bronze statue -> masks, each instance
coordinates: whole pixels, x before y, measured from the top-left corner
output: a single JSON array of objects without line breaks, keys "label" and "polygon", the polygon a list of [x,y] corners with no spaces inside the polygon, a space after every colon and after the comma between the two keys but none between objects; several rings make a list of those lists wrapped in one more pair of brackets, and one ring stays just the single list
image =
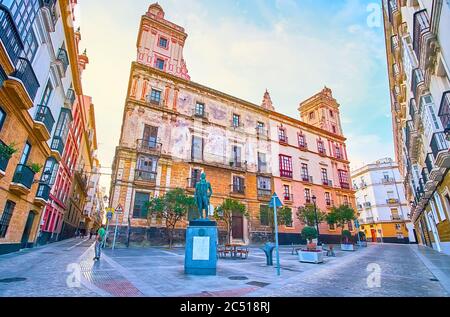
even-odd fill
[{"label": "bronze statue", "polygon": [[[206,174],[202,172],[201,179],[196,185],[195,188],[195,199],[198,209],[200,217],[200,219],[208,219],[209,208],[210,204],[210,198],[212,194],[212,190],[211,185],[210,183],[206,181]],[[203,217],[203,210],[205,210],[205,217]]]}]

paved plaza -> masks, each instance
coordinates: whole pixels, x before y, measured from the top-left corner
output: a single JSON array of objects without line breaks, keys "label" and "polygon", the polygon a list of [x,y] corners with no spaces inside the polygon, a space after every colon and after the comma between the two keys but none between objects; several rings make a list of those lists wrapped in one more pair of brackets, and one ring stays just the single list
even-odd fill
[{"label": "paved plaza", "polygon": [[282,247],[280,252],[281,264],[281,277],[277,276],[275,267],[267,267],[264,252],[257,247],[250,247],[250,255],[247,260],[219,259],[217,276],[188,276],[184,274],[184,249],[143,248],[104,250],[101,262],[93,262],[94,253],[93,241],[78,239],[72,239],[44,247],[7,255],[0,256],[0,296],[59,296],[69,297],[78,296],[85,297],[110,296],[133,297],[152,296],[165,297],[223,297],[316,296],[357,296],[361,297],[384,296],[450,296],[450,257],[435,252],[415,245],[396,245],[392,244],[374,245],[351,252],[337,251],[336,257],[326,257],[323,264],[314,264],[300,263],[290,247]]}]

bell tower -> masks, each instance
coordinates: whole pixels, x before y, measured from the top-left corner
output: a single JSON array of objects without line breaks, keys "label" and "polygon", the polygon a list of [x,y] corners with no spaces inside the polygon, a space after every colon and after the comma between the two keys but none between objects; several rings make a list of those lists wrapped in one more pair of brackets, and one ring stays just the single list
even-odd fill
[{"label": "bell tower", "polygon": [[158,3],[151,4],[146,14],[142,16],[137,43],[137,62],[185,79],[190,80],[187,68],[186,63],[183,57],[183,50],[187,35],[183,28],[169,21],[165,20],[165,13],[163,9]]},{"label": "bell tower", "polygon": [[342,125],[341,127],[339,105],[332,95],[332,90],[326,87],[322,91],[301,103],[298,109],[300,113],[301,120],[306,123],[340,136],[343,136]]}]

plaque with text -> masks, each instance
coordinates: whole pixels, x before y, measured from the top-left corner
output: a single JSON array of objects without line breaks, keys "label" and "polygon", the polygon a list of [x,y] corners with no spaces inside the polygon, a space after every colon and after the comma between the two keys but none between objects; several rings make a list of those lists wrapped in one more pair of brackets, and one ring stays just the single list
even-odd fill
[{"label": "plaque with text", "polygon": [[202,260],[207,261],[209,260],[210,246],[210,237],[193,237],[193,253],[192,260]]}]

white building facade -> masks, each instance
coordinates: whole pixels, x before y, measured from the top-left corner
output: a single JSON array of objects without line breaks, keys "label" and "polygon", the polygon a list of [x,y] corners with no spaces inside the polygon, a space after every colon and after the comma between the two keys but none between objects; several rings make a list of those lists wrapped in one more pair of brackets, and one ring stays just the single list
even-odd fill
[{"label": "white building facade", "polygon": [[353,186],[357,190],[356,195],[358,216],[361,227],[360,230],[365,233],[366,237],[369,242],[401,243],[412,243],[416,242],[413,226],[410,217],[410,207],[405,195],[403,181],[398,168],[398,164],[389,158],[385,158],[363,167],[352,171]]}]

